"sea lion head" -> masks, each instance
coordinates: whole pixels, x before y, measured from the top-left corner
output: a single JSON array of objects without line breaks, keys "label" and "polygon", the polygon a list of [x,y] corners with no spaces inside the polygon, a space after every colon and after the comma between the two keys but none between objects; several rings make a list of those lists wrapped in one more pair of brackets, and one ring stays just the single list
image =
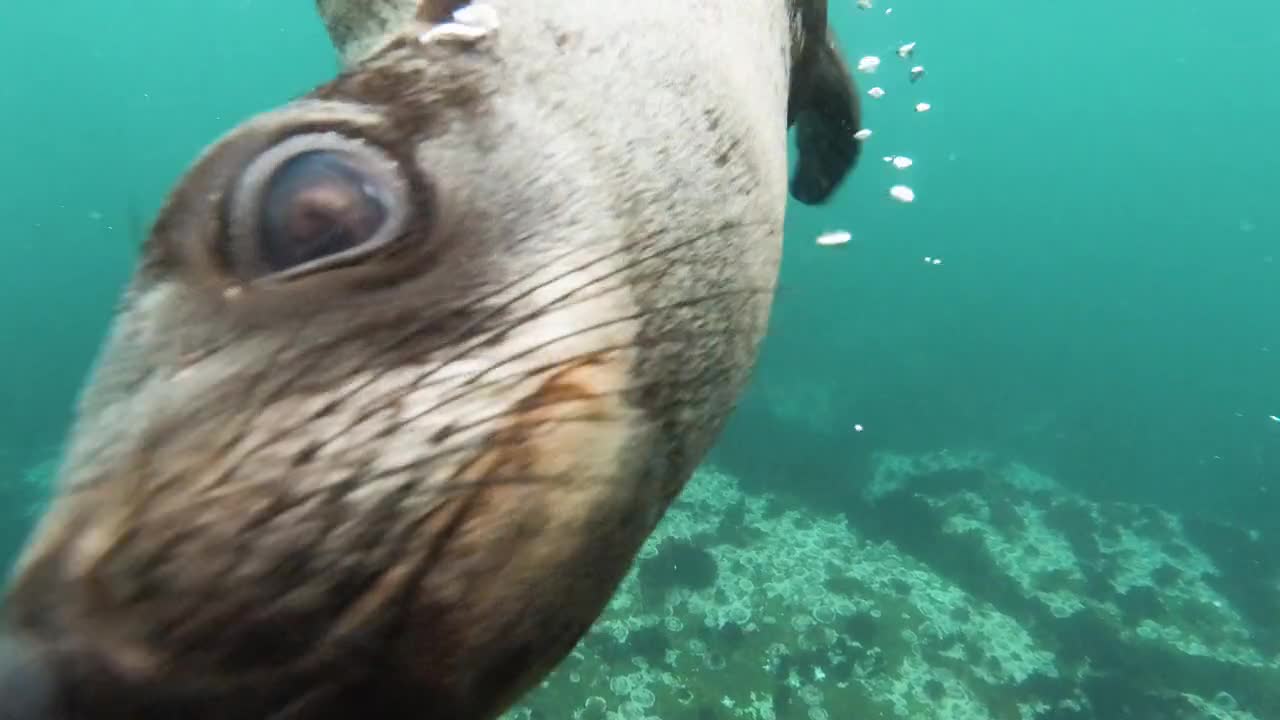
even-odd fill
[{"label": "sea lion head", "polygon": [[305,97],[242,124],[210,147],[181,179],[158,215],[79,408],[54,501],[27,548],[6,596],[7,644],[0,667],[0,717],[43,718],[492,718],[548,672],[598,616],[643,541],[711,444],[747,378],[765,329],[780,255],[788,118],[821,126],[845,159],[825,157],[802,199],[821,202],[851,163],[851,107],[822,110],[812,69],[824,52],[795,52],[798,7],[784,2],[500,2],[459,17],[460,2],[320,0],[318,6],[349,69]]}]

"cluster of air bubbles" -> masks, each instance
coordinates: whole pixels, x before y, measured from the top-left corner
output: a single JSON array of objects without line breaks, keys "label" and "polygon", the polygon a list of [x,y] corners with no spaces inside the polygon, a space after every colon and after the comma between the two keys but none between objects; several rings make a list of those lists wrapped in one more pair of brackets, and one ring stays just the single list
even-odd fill
[{"label": "cluster of air bubbles", "polygon": [[[927,76],[925,67],[916,61],[918,46],[916,41],[902,42],[893,52],[904,66],[908,82],[914,86]],[[868,76],[884,75],[887,67],[897,63],[888,63],[877,55],[867,55],[857,59],[855,72]],[[816,239],[817,245],[829,247],[848,244],[853,238],[852,232],[841,228],[821,233]],[[889,198],[901,204],[915,203],[916,194],[910,185],[895,181],[888,189]],[[892,154],[882,156],[884,161],[898,171],[906,171],[914,166],[915,161],[906,155]],[[880,100],[890,93],[880,85],[874,85],[865,91],[872,100]],[[916,99],[911,103],[916,114],[927,113],[932,110],[932,103]],[[860,143],[872,139],[873,131],[869,128],[860,128],[853,135]],[[874,0],[857,0],[857,8],[868,11],[874,7]],[[928,257],[925,262],[932,265],[942,264],[940,258]],[[892,14],[892,8],[886,8],[885,14]]]},{"label": "cluster of air bubbles", "polygon": [[[868,55],[860,58],[857,64],[857,71],[869,75],[875,74],[881,68],[882,62],[881,57]],[[890,197],[900,202],[909,203],[914,201],[915,194],[908,186],[896,185],[890,189]],[[901,60],[912,61],[918,44],[913,41],[900,45],[895,52]],[[912,85],[925,76],[925,70],[922,65],[914,64],[909,67],[908,78]],[[912,161],[902,156],[887,156],[885,160],[901,170],[911,166]],[[867,96],[877,100],[883,98],[887,93],[883,87],[876,85],[867,90]],[[917,113],[925,113],[933,108],[929,102],[916,102],[914,108]],[[855,136],[860,142],[870,138],[872,134],[871,130],[863,128],[856,132]],[[860,2],[859,5],[865,9],[870,7],[870,2]]]},{"label": "cluster of air bubbles", "polygon": [[[857,5],[860,10],[868,10],[873,9],[873,0],[857,0]],[[890,15],[894,12],[892,7],[889,7],[884,10],[884,15]]]},{"label": "cluster of air bubbles", "polygon": [[841,230],[825,232],[817,237],[817,244],[823,246],[833,246],[846,244],[851,240],[852,236],[850,232]]},{"label": "cluster of air bubbles", "polygon": [[907,185],[898,184],[890,187],[889,192],[890,197],[903,203],[910,203],[915,201],[915,192]]}]

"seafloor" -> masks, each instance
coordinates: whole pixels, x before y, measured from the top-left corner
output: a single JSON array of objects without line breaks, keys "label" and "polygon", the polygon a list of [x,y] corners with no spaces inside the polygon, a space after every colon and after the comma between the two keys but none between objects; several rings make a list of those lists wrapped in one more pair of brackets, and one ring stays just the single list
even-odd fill
[{"label": "seafloor", "polygon": [[711,467],[701,471],[661,525],[604,616],[559,670],[505,719],[844,720],[907,718],[914,720],[1268,720],[1280,717],[1280,559],[1257,531],[1177,517],[1152,507],[1088,502],[1028,466],[976,453],[940,453],[925,456],[881,455],[860,509],[826,515],[788,505],[773,496],[745,493],[734,478]]},{"label": "seafloor", "polygon": [[[978,453],[940,453],[921,455],[880,454],[873,459],[874,478],[856,503],[840,502],[826,512],[744,489],[734,477],[713,467],[702,468],[658,528],[606,612],[557,672],[502,720],[880,720],[1274,720],[1280,718],[1280,562],[1274,539],[1249,529],[1169,514],[1153,507],[1088,501],[1024,464]],[[31,486],[47,489],[51,464],[30,473]]]}]

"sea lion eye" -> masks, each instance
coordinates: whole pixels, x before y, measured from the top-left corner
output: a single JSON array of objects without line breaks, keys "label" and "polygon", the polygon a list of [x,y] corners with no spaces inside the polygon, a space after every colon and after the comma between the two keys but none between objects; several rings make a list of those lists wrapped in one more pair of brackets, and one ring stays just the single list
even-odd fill
[{"label": "sea lion eye", "polygon": [[258,156],[239,177],[229,204],[229,229],[225,256],[234,274],[245,280],[264,276],[288,278],[351,265],[396,239],[403,229],[407,209],[406,185],[395,162],[368,144],[332,133],[292,137]]},{"label": "sea lion eye", "polygon": [[377,189],[362,172],[339,153],[321,150],[300,154],[281,164],[268,181],[261,207],[258,230],[259,251],[265,264],[277,272],[356,248],[374,237],[386,219],[388,210]]}]

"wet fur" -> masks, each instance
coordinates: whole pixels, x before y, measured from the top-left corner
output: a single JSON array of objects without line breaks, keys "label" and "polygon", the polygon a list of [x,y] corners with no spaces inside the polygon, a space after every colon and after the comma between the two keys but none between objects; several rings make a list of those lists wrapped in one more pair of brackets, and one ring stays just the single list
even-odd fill
[{"label": "wet fur", "polygon": [[[713,442],[749,374],[767,323],[778,266],[787,185],[786,128],[796,121],[802,154],[791,190],[808,203],[827,200],[856,158],[856,101],[826,31],[822,3],[728,0],[494,2],[503,23],[496,35],[474,46],[417,43],[416,37],[457,3],[318,0],[348,71],[302,100],[249,121],[210,147],[176,187],[155,225],[83,400],[61,475],[62,491],[24,554],[5,606],[12,640],[0,682],[0,715],[34,718],[485,718],[493,718],[554,667],[598,616],[643,541]],[[226,256],[228,188],[252,157],[302,130],[358,137],[397,161],[415,214],[394,246],[359,266],[284,283],[245,283]]]}]

